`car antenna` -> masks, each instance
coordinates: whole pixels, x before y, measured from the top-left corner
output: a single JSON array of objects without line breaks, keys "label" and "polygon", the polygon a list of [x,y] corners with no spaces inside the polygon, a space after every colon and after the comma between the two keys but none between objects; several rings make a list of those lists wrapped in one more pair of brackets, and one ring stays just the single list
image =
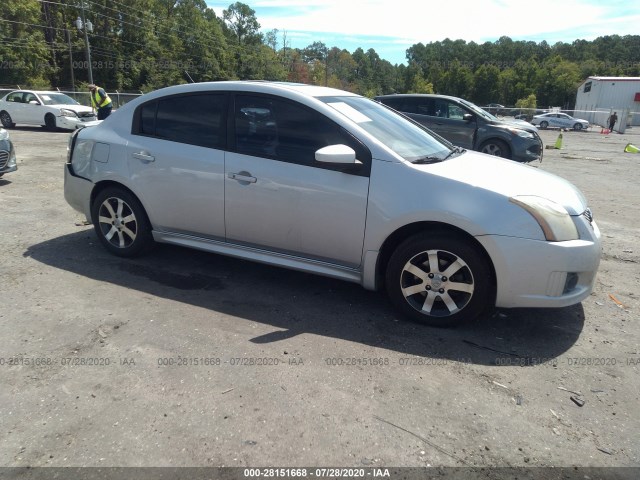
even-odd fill
[{"label": "car antenna", "polygon": [[189,79],[191,83],[195,83],[194,81],[186,70],[184,72]]}]

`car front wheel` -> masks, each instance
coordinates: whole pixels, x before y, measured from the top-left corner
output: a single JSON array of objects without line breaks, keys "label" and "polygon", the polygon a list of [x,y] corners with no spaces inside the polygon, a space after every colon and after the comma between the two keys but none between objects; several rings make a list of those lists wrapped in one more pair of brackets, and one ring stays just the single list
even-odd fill
[{"label": "car front wheel", "polygon": [[573,129],[577,131],[582,129],[583,128],[582,124],[578,123],[576,123],[575,125],[574,123]]},{"label": "car front wheel", "polygon": [[494,139],[496,140],[490,140],[484,143],[481,148],[480,151],[487,154],[500,157],[506,158],[510,158],[510,150],[507,144],[500,140]]},{"label": "car front wheel", "polygon": [[44,118],[46,130],[52,131],[56,130],[56,120],[54,115],[50,113],[47,113]]},{"label": "car front wheel", "polygon": [[432,326],[445,327],[453,327],[476,318],[487,308],[493,305],[493,279],[488,261],[482,252],[469,242],[451,234],[436,234],[422,233],[408,238],[398,247],[389,260],[385,279],[387,292],[393,304],[410,319]]},{"label": "car front wheel", "polygon": [[549,124],[548,123],[547,121],[544,121],[540,122],[540,128],[543,129],[547,129]]},{"label": "car front wheel", "polygon": [[9,113],[5,111],[1,111],[3,112],[0,112],[0,123],[1,121],[3,127],[6,128],[12,128],[15,126]]},{"label": "car front wheel", "polygon": [[101,243],[113,254],[123,257],[131,257],[142,253],[150,248],[153,244],[150,225],[143,207],[135,196],[126,190],[117,187],[103,189],[95,198],[92,204],[92,217],[95,231]]}]

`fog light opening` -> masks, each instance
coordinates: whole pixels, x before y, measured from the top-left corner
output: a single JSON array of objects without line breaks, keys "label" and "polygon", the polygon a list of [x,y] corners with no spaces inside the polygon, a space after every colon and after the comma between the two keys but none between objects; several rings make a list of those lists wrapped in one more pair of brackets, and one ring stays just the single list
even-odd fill
[{"label": "fog light opening", "polygon": [[570,292],[576,287],[578,282],[579,276],[577,272],[568,272],[566,277],[564,289],[563,290],[563,294],[566,294]]}]

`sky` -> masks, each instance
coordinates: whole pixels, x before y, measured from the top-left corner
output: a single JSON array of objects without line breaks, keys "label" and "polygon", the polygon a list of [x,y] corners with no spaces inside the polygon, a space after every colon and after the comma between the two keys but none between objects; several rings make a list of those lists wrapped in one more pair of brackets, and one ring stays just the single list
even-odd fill
[{"label": "sky", "polygon": [[[410,0],[248,0],[240,2],[253,8],[263,33],[278,29],[278,48],[282,48],[283,33],[286,33],[287,47],[303,49],[317,40],[330,48],[337,47],[353,53],[358,47],[366,51],[373,48],[380,57],[394,64],[406,63],[406,50],[416,43],[425,44],[446,39],[473,41],[477,43],[492,42],[505,35],[515,40],[540,42],[544,40],[551,45],[559,41],[569,43],[577,39],[592,40],[603,35],[640,35],[640,2],[634,0]],[[219,17],[235,0],[217,1],[205,0]]]}]

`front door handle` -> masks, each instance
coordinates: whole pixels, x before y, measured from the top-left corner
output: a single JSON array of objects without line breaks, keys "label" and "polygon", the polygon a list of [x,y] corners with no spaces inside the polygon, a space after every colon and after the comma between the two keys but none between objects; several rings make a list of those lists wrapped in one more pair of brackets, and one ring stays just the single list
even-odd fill
[{"label": "front door handle", "polygon": [[258,179],[252,176],[247,172],[240,172],[238,173],[230,173],[228,174],[228,178],[239,181],[240,182],[252,183],[256,183]]},{"label": "front door handle", "polygon": [[155,157],[150,155],[146,152],[144,151],[140,151],[142,152],[137,152],[132,154],[133,157],[140,160],[144,162],[153,162],[155,161]]}]

